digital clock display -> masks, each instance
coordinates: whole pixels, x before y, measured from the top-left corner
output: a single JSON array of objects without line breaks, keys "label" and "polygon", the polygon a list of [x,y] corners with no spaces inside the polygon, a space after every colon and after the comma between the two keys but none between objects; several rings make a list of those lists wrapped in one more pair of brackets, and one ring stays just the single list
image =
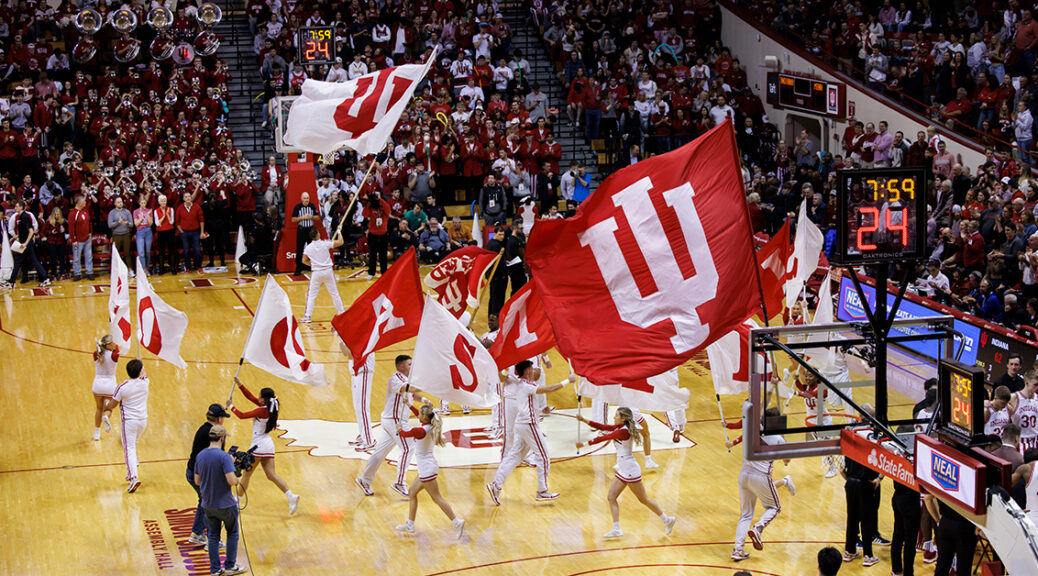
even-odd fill
[{"label": "digital clock display", "polygon": [[939,391],[941,410],[940,422],[943,429],[947,431],[968,439],[983,433],[983,404],[986,394],[983,369],[972,367],[952,360],[942,360],[939,366]]},{"label": "digital clock display", "polygon": [[299,62],[304,65],[317,64],[326,64],[334,62],[336,58],[334,29],[330,27],[311,27],[299,29],[298,35]]},{"label": "digital clock display", "polygon": [[869,169],[865,170],[844,170],[839,172],[838,203],[838,234],[840,242],[837,261],[842,264],[898,261],[924,257],[926,178],[923,169]]}]

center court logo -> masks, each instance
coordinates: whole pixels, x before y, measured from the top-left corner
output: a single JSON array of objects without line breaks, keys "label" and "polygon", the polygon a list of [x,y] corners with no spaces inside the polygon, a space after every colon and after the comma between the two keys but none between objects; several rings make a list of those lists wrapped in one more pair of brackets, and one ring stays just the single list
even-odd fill
[{"label": "center court logo", "polygon": [[960,466],[943,455],[936,452],[932,452],[932,475],[935,482],[944,489],[953,492],[958,491],[960,478]]}]

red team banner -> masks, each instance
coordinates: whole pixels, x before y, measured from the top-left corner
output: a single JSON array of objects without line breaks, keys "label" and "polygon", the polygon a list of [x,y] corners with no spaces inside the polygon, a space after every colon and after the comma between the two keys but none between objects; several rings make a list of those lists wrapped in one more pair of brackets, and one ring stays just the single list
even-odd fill
[{"label": "red team banner", "polygon": [[750,227],[731,123],[727,121],[679,150],[645,160],[612,174],[578,210],[574,217],[564,220],[542,220],[533,230],[525,253],[562,354],[572,360],[576,373],[602,384],[647,378],[675,368],[756,312],[760,305]]},{"label": "red team banner", "polygon": [[363,365],[368,355],[375,351],[417,335],[423,311],[423,297],[415,248],[411,248],[394,263],[381,278],[359,297],[349,309],[333,318],[332,325],[350,350],[356,365]]},{"label": "red team banner", "polygon": [[481,283],[485,273],[493,264],[499,254],[474,246],[466,246],[447,255],[423,280],[425,285],[436,293],[439,301],[455,318],[461,318],[467,307],[477,305]]},{"label": "red team banner", "polygon": [[543,353],[555,346],[554,334],[535,284],[529,281],[509,299],[501,310],[498,335],[489,351],[495,359],[499,369],[505,369],[514,365],[521,361]]},{"label": "red team banner", "polygon": [[787,220],[780,229],[756,255],[760,269],[761,280],[764,296],[764,303],[769,317],[773,317],[781,312],[783,308],[784,294],[783,288],[787,277],[787,264],[792,252],[789,230],[789,221]]}]

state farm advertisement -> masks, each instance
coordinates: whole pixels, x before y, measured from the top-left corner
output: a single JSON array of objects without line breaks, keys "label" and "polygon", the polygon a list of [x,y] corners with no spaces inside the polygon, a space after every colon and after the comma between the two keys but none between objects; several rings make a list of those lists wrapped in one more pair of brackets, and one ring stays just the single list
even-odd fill
[{"label": "state farm advertisement", "polygon": [[[888,450],[880,444],[853,430],[844,429],[841,433],[841,450],[844,456],[857,462],[916,491],[920,490],[914,473],[914,464],[906,458]],[[863,430],[864,434],[869,431]]]}]

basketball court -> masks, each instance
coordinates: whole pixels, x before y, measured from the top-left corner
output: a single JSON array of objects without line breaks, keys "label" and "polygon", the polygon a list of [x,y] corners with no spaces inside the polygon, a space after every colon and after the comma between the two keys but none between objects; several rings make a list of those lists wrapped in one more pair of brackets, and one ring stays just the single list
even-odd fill
[{"label": "basketball court", "polygon": [[[356,433],[346,363],[330,324],[334,309],[326,294],[320,295],[313,324],[300,327],[310,360],[325,363],[330,386],[313,388],[282,381],[246,364],[240,377],[249,387],[272,386],[281,400],[276,469],[301,500],[297,514],[290,517],[285,497],[259,473],[253,478],[242,518],[244,547],[239,546],[239,561],[257,574],[388,573],[411,574],[730,574],[737,570],[784,576],[815,574],[815,553],[826,544],[842,548],[845,512],[842,479],[825,479],[820,457],[775,464],[775,479],[790,473],[796,480],[796,497],[781,489],[782,512],[764,534],[765,548],[739,564],[729,560],[739,509],[737,478],[742,461],[741,446],[727,451],[705,352],[680,368],[681,385],[692,390],[687,425],[681,442],[675,445],[660,413],[652,424],[653,452],[660,469],[642,471],[647,492],[679,520],[672,535],[664,536],[661,523],[629,494],[621,497],[622,540],[603,540],[611,524],[605,498],[615,462],[611,446],[577,450],[576,399],[572,385],[548,396],[557,411],[543,421],[553,459],[549,485],[562,496],[553,502],[535,502],[535,470],[520,467],[507,482],[500,507],[494,507],[483,487],[493,475],[500,444],[481,432],[489,423],[489,409],[464,416],[456,409],[443,425],[450,445],[438,449],[441,491],[467,524],[464,539],[457,541],[449,523],[426,496],[421,496],[415,536],[397,534],[392,528],[406,518],[408,501],[389,489],[396,468],[385,465],[376,476],[374,497],[364,497],[354,483],[365,458],[346,444]],[[168,304],[189,314],[190,322],[181,350],[189,368],[182,371],[144,351],[143,360],[150,379],[149,424],[139,446],[141,489],[127,495],[118,424],[98,442],[91,441],[93,404],[91,393],[93,340],[107,331],[107,281],[60,283],[46,290],[20,288],[4,294],[0,314],[5,425],[0,470],[0,516],[6,528],[0,546],[0,572],[7,574],[208,574],[207,553],[187,542],[196,499],[183,474],[193,435],[211,402],[225,402],[261,289],[262,279],[226,273],[152,277],[155,289]],[[376,423],[396,354],[411,354],[411,341],[378,352],[371,412]],[[932,365],[891,350],[892,361],[910,384],[936,372]],[[371,284],[337,270],[339,289],[347,305]],[[307,279],[277,275],[301,317]],[[230,418],[228,444],[248,445],[252,422]],[[892,484],[886,480],[880,510],[880,533],[890,537]],[[794,396],[786,408],[790,426],[801,425],[806,415],[803,400]],[[918,398],[905,395],[912,387],[891,385],[890,407],[912,405]],[[567,377],[566,362],[553,350],[548,382]],[[738,420],[743,397],[722,396],[726,418]],[[485,308],[475,315],[472,328],[479,335],[486,330]],[[866,574],[859,561],[845,564],[839,574]],[[871,388],[855,389],[855,401],[870,402]],[[851,362],[853,379],[868,379],[860,364]],[[880,559],[889,561],[889,548],[876,547]],[[918,573],[927,574],[933,568],[917,563]],[[125,378],[125,361],[119,362],[119,380]],[[579,439],[587,441],[590,429],[582,427]]]}]

